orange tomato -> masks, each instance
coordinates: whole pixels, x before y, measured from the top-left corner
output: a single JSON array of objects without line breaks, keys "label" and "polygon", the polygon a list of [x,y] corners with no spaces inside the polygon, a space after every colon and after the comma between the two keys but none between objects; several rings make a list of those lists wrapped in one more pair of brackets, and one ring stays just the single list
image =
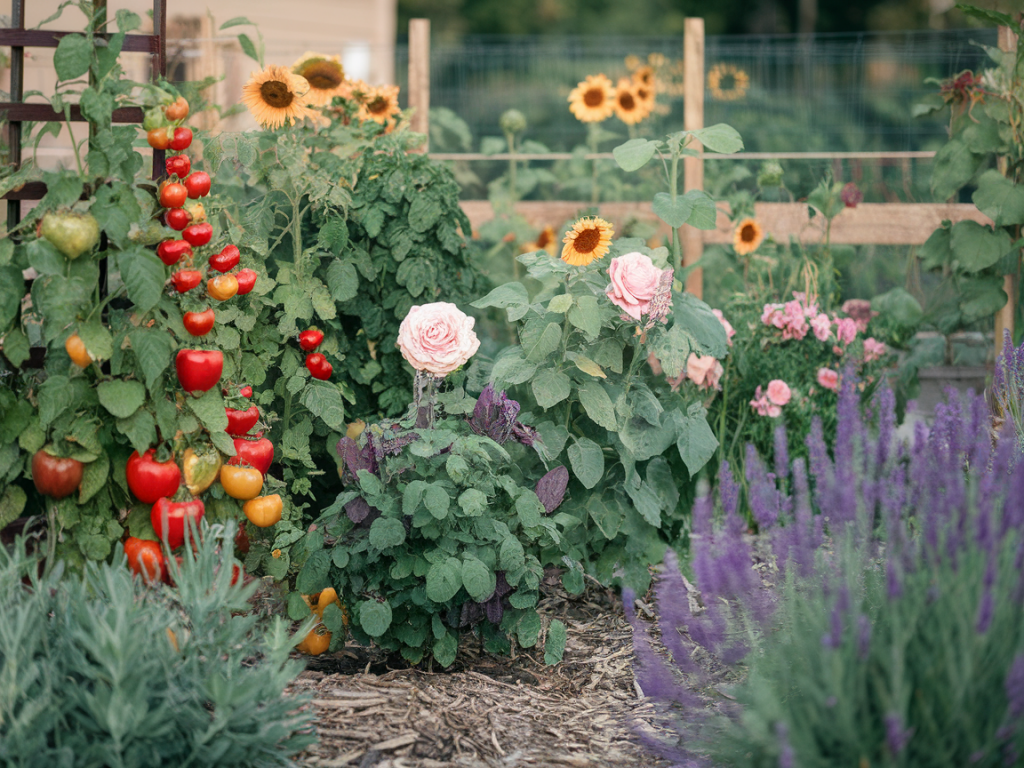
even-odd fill
[{"label": "orange tomato", "polygon": [[164,106],[163,110],[168,120],[175,122],[183,120],[189,115],[189,105],[186,99],[180,96],[172,104]]},{"label": "orange tomato", "polygon": [[227,465],[222,467],[220,471],[220,482],[227,494],[233,498],[246,501],[254,499],[258,496],[263,486],[263,475],[258,469]]},{"label": "orange tomato", "polygon": [[162,150],[168,149],[173,138],[173,129],[162,127],[151,130],[147,132],[147,141],[152,148]]},{"label": "orange tomato", "polygon": [[317,628],[310,630],[305,639],[297,646],[297,650],[312,656],[317,656],[322,654],[329,649],[332,636],[331,633],[326,631],[322,634],[317,634]]},{"label": "orange tomato", "polygon": [[325,588],[320,594],[315,612],[322,619],[323,614],[327,606],[333,603],[337,604],[339,608],[343,607],[334,588]]},{"label": "orange tomato", "polygon": [[257,527],[271,527],[281,520],[283,505],[280,495],[274,494],[266,496],[254,498],[246,502],[243,506],[243,511],[249,521]]},{"label": "orange tomato", "polygon": [[80,368],[85,368],[89,366],[93,359],[88,352],[84,343],[77,334],[72,334],[65,342],[65,348],[73,363]]},{"label": "orange tomato", "polygon": [[222,274],[210,279],[207,284],[207,289],[210,296],[219,301],[225,301],[235,296],[238,291],[238,281],[234,274]]}]

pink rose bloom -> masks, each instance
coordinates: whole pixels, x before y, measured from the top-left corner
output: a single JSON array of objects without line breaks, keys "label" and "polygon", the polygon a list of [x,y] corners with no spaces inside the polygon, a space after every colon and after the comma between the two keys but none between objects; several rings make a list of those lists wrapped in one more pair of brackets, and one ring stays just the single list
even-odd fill
[{"label": "pink rose bloom", "polygon": [[780,416],[782,411],[780,406],[769,404],[766,410],[766,415],[771,418],[776,418]]},{"label": "pink rose bloom", "polygon": [[704,389],[720,389],[719,382],[724,370],[720,362],[711,356],[698,357],[695,353],[691,353],[688,358],[687,363],[686,376],[698,386]]},{"label": "pink rose bloom", "polygon": [[759,385],[755,393],[755,398],[749,403],[753,410],[762,416],[767,415],[767,410],[769,406],[768,400],[762,393],[762,389]]},{"label": "pink rose bloom", "polygon": [[633,319],[639,321],[642,315],[647,313],[657,290],[662,271],[656,267],[648,256],[636,252],[632,252],[611,260],[608,272],[611,282],[606,294],[611,301]]},{"label": "pink rose bloom", "polygon": [[765,304],[761,318],[762,323],[766,325],[771,325],[777,328],[781,329],[785,327],[786,320],[782,310],[782,304]]},{"label": "pink rose bloom", "polygon": [[787,315],[787,322],[782,335],[784,340],[799,340],[804,338],[809,331],[809,327],[802,313],[796,316],[791,316]]},{"label": "pink rose bloom", "polygon": [[823,342],[828,340],[831,334],[831,328],[832,324],[830,318],[824,313],[820,313],[813,318],[810,323],[815,336],[818,340]]},{"label": "pink rose bloom", "polygon": [[880,313],[871,309],[871,304],[869,300],[861,299],[848,299],[841,307],[842,312],[855,321],[858,332],[862,333],[866,331],[870,320]]},{"label": "pink rose bloom", "polygon": [[850,318],[836,318],[836,334],[837,338],[843,345],[847,345],[856,339],[857,331],[857,327],[855,321]]},{"label": "pink rose bloom", "polygon": [[864,340],[864,363],[870,363],[880,359],[888,351],[885,344],[870,336]]},{"label": "pink rose bloom", "polygon": [[480,343],[473,329],[475,320],[462,312],[453,303],[438,302],[411,307],[400,326],[397,343],[404,358],[418,371],[424,371],[437,375],[445,375],[454,371],[466,363],[478,350]]},{"label": "pink rose bloom", "polygon": [[823,387],[832,391],[837,391],[839,383],[839,374],[835,370],[827,368],[820,368],[817,373],[817,382]]},{"label": "pink rose bloom", "polygon": [[718,319],[726,331],[728,345],[732,347],[732,339],[736,332],[727,319],[724,318],[724,315],[720,309],[712,309],[713,313]]},{"label": "pink rose bloom", "polygon": [[776,379],[769,382],[767,389],[767,398],[773,404],[779,406],[784,406],[790,401],[792,394],[791,390],[785,382],[778,379]]}]

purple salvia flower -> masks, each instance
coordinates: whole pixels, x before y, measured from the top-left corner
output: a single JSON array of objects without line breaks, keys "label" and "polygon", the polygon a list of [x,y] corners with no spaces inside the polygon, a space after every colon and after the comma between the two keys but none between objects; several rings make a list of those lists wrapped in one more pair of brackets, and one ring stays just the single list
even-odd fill
[{"label": "purple salvia flower", "polygon": [[740,490],[739,486],[735,481],[729,462],[727,460],[722,462],[719,472],[718,491],[720,501],[723,509],[727,515],[733,515],[738,513],[738,505]]},{"label": "purple salvia flower", "polygon": [[975,629],[978,634],[986,634],[991,625],[994,611],[994,600],[992,588],[984,588],[978,611]]},{"label": "purple salvia flower", "polygon": [[787,432],[785,426],[781,424],[776,429],[774,435],[774,464],[775,474],[778,479],[784,481],[788,479],[789,473],[789,462]]},{"label": "purple salvia flower", "polygon": [[872,623],[865,614],[859,614],[857,618],[857,651],[858,659],[862,661],[867,661],[870,651],[870,645],[872,630]]},{"label": "purple salvia flower", "polygon": [[844,586],[840,589],[838,597],[833,607],[830,618],[830,630],[822,639],[823,646],[833,649],[837,649],[841,647],[843,638],[844,624],[844,614],[849,610],[849,593],[847,588]]},{"label": "purple salvia flower", "polygon": [[889,559],[886,564],[886,578],[888,599],[892,600],[899,599],[903,594],[903,589],[902,582],[897,563],[895,559]]},{"label": "purple salvia flower", "polygon": [[1024,716],[1024,654],[1017,654],[1014,659],[1008,671],[1004,684],[1008,705],[1007,715],[1010,721],[1014,723],[1019,727]]},{"label": "purple salvia flower", "polygon": [[766,531],[778,522],[779,506],[778,492],[775,485],[774,476],[767,474],[764,466],[753,445],[748,443],[746,457],[746,478],[748,482],[748,501],[754,517],[761,531]]},{"label": "purple salvia flower", "polygon": [[905,729],[903,718],[898,714],[894,713],[890,713],[885,716],[884,720],[886,732],[886,742],[890,752],[894,756],[900,755],[907,746],[914,732],[913,728]]}]

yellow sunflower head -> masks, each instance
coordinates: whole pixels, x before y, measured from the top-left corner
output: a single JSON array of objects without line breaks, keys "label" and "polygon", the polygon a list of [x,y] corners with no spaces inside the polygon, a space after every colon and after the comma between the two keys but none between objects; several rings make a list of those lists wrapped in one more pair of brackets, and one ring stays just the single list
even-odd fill
[{"label": "yellow sunflower head", "polygon": [[521,252],[526,253],[537,251],[545,251],[549,253],[553,253],[556,240],[555,229],[551,226],[546,226],[538,235],[534,242],[524,244]]},{"label": "yellow sunflower head", "polygon": [[746,255],[756,251],[761,244],[764,238],[764,230],[754,218],[748,217],[743,219],[738,223],[734,232],[734,237],[733,241],[734,249],[738,255]]},{"label": "yellow sunflower head", "polygon": [[572,266],[586,266],[608,253],[612,236],[614,232],[612,225],[603,219],[596,217],[587,217],[577,221],[564,237],[561,259]]},{"label": "yellow sunflower head", "polygon": [[395,85],[368,88],[362,98],[358,118],[363,121],[372,120],[381,124],[393,124],[395,118],[400,112],[398,101],[399,87]]},{"label": "yellow sunflower head", "polygon": [[242,90],[242,101],[262,127],[275,129],[287,123],[291,124],[312,114],[306,105],[305,98],[309,88],[308,82],[285,67],[271,65],[259,72],[254,72]]},{"label": "yellow sunflower head", "polygon": [[309,85],[309,90],[306,96],[306,103],[312,106],[324,106],[330,104],[334,96],[341,95],[341,87],[345,80],[344,70],[339,56],[333,56],[312,52],[305,52],[292,66],[292,72],[306,79]]},{"label": "yellow sunflower head", "polygon": [[369,85],[362,80],[358,79],[354,80],[350,79],[346,79],[339,88],[339,95],[346,99],[361,102],[371,89]]},{"label": "yellow sunflower head", "polygon": [[650,107],[648,102],[641,100],[637,93],[634,83],[629,78],[621,78],[615,91],[614,112],[619,119],[628,125],[634,125],[640,122],[650,114]]},{"label": "yellow sunflower head", "polygon": [[714,100],[731,101],[742,99],[745,95],[750,85],[749,74],[732,64],[720,63],[711,67],[707,75],[707,86],[711,96]]},{"label": "yellow sunflower head", "polygon": [[649,65],[638,67],[632,74],[632,81],[638,85],[645,86],[650,89],[653,89],[655,82],[655,71],[653,67]]},{"label": "yellow sunflower head", "polygon": [[611,116],[614,112],[614,96],[615,90],[611,81],[603,74],[588,76],[573,89],[568,98],[570,105],[570,110],[575,117],[582,122],[600,122]]}]

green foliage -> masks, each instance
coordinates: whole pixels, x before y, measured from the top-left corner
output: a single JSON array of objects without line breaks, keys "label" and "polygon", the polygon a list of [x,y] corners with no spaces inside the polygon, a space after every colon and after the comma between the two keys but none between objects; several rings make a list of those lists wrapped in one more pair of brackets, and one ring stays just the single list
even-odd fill
[{"label": "green foliage", "polygon": [[113,564],[88,564],[80,578],[64,573],[61,563],[42,577],[39,558],[25,554],[25,542],[0,550],[0,670],[6,682],[0,697],[0,717],[4,735],[0,742],[0,762],[10,767],[118,765],[128,768],[187,765],[267,766],[292,764],[290,758],[313,742],[309,732],[311,715],[302,696],[284,694],[302,668],[288,654],[299,638],[290,636],[285,620],[267,620],[252,612],[250,602],[258,583],[232,585],[233,532],[208,528],[194,558],[187,556],[175,574],[178,589],[150,588],[129,572],[119,546]]}]

